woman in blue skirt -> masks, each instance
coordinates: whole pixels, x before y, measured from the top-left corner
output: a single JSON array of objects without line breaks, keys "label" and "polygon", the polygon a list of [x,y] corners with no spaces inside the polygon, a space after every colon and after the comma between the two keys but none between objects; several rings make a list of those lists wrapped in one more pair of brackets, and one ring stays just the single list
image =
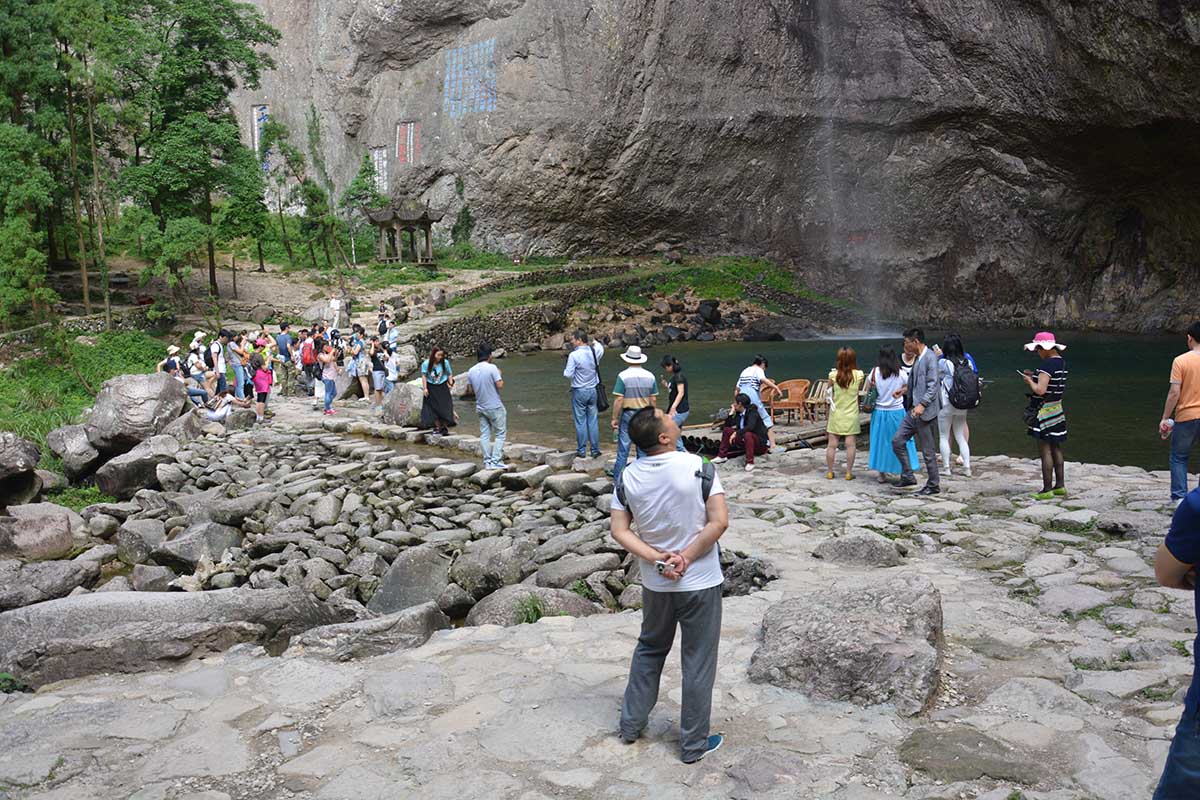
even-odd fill
[{"label": "woman in blue skirt", "polygon": [[[891,442],[905,415],[903,398],[907,388],[907,379],[901,368],[895,349],[889,345],[880,349],[877,365],[868,376],[868,389],[874,385],[878,395],[870,423],[869,439],[870,443],[868,468],[879,471],[879,483],[887,483],[889,475],[899,475],[902,471],[901,464],[892,451]],[[910,439],[907,445],[907,453],[912,469],[919,468],[915,443]]]}]

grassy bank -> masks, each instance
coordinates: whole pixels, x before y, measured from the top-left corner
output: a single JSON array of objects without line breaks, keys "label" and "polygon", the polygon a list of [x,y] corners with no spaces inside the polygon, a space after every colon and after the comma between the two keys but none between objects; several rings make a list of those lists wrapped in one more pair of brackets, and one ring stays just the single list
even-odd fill
[{"label": "grassy bank", "polygon": [[[842,308],[851,308],[855,305],[847,300],[822,295],[799,282],[795,274],[784,267],[763,259],[740,257],[715,257],[709,258],[689,259],[686,264],[647,278],[643,285],[628,287],[596,299],[620,301],[633,305],[649,306],[652,292],[667,295],[690,288],[694,294],[705,299],[728,300],[743,300],[746,296],[744,284],[754,284],[825,305]],[[761,303],[768,311],[780,311],[769,303]]]},{"label": "grassy bank", "polygon": [[55,460],[45,448],[45,436],[51,429],[76,421],[82,411],[91,405],[103,382],[117,375],[152,371],[165,352],[164,343],[143,332],[112,332],[99,334],[96,346],[78,344],[69,336],[51,337],[36,348],[41,354],[18,361],[0,373],[0,429],[13,432],[36,443],[43,448],[42,464],[55,469]]},{"label": "grassy bank", "polygon": [[[360,264],[349,272],[348,276],[364,288],[372,290],[404,285],[424,283],[447,279],[457,271],[491,271],[522,272],[561,266],[568,261],[564,258],[534,257],[515,265],[509,256],[495,252],[476,250],[468,244],[447,248],[435,248],[434,254],[436,266],[428,267],[411,263],[393,263],[383,264],[373,260],[374,250],[365,255],[359,250]],[[326,269],[314,271],[299,266],[296,271],[304,272],[316,285],[335,285],[338,277],[333,271]]]}]

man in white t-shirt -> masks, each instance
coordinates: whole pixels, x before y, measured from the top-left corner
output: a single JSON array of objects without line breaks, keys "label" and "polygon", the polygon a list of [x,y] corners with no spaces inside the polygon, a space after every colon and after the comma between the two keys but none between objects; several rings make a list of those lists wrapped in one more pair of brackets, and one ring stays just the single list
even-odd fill
[{"label": "man in white t-shirt", "polygon": [[[650,406],[635,413],[628,423],[629,436],[645,454],[621,473],[612,502],[611,521],[612,537],[639,560],[643,586],[643,620],[622,705],[619,735],[624,742],[632,743],[640,737],[657,700],[662,669],[672,647],[677,626],[682,628],[681,758],[686,763],[694,763],[723,744],[722,734],[710,734],[710,720],[721,624],[722,575],[717,542],[728,526],[728,511],[719,478],[713,469],[707,500],[704,496],[705,468],[700,456],[675,450],[680,430],[670,415]],[[630,527],[636,521],[637,533]]]},{"label": "man in white t-shirt", "polygon": [[213,370],[216,374],[216,389],[218,393],[223,392],[227,387],[227,366],[225,356],[226,348],[233,334],[226,329],[221,329],[217,339],[209,345],[210,359],[213,365]]}]

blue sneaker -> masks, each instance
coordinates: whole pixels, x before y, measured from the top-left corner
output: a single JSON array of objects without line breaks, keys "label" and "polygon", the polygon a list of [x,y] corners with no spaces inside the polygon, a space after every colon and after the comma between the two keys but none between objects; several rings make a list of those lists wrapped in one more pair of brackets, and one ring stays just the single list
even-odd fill
[{"label": "blue sneaker", "polygon": [[724,739],[724,735],[719,733],[710,735],[707,740],[705,751],[698,756],[692,759],[683,759],[684,763],[691,764],[699,762],[707,755],[719,749],[723,745]]}]

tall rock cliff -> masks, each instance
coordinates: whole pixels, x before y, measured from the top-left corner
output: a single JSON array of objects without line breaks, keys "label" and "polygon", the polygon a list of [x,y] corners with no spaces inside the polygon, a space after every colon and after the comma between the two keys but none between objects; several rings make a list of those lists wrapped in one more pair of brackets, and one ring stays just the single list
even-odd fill
[{"label": "tall rock cliff", "polygon": [[1200,274],[1200,7],[1195,0],[418,0],[257,0],[269,20],[283,31],[276,72],[266,75],[260,91],[239,95],[238,109],[250,137],[250,107],[260,103],[301,132],[312,108],[321,125],[317,148],[331,182],[344,187],[372,147],[392,190],[471,212],[476,243],[509,251],[638,253],[664,241],[693,252],[759,253],[790,263],[808,284],[911,318],[1024,324],[1045,323],[1145,330],[1174,327],[1200,310],[1192,290]]}]

